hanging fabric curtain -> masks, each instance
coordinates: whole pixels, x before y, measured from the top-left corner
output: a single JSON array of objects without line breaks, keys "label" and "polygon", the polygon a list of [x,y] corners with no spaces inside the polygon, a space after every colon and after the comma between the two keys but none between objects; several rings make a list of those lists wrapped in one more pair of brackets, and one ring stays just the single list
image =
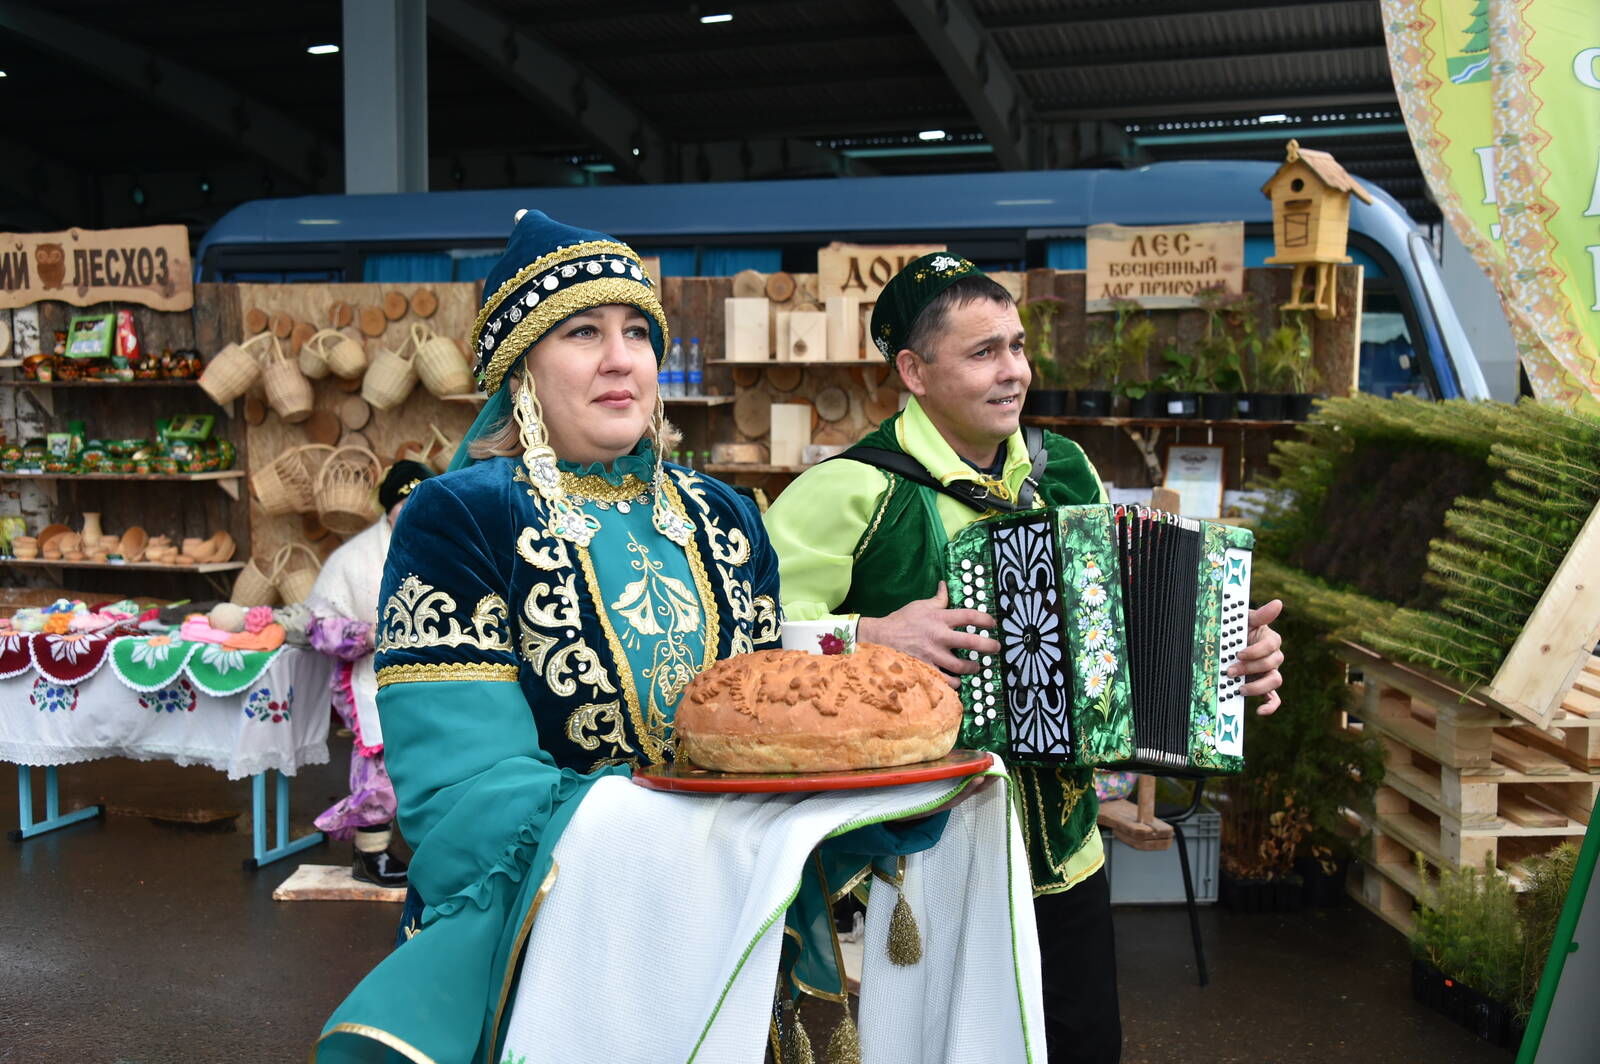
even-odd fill
[{"label": "hanging fabric curtain", "polygon": [[1600,413],[1600,246],[1595,220],[1600,213],[1595,131],[1600,128],[1600,44],[1593,7],[1563,0],[1381,0],[1391,70],[1410,137],[1428,185],[1452,229],[1497,286],[1529,381],[1540,399]]}]

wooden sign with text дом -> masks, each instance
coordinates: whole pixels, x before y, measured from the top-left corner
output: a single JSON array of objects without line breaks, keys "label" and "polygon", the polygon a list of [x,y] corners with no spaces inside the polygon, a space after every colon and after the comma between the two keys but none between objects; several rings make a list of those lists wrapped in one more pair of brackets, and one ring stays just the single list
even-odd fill
[{"label": "wooden sign with text \u0434\u043e\u043c", "polygon": [[138,303],[162,311],[186,311],[193,307],[192,266],[186,227],[178,224],[127,229],[101,230],[72,229],[50,233],[0,233],[0,309],[19,308],[50,299],[82,307],[107,302]]}]

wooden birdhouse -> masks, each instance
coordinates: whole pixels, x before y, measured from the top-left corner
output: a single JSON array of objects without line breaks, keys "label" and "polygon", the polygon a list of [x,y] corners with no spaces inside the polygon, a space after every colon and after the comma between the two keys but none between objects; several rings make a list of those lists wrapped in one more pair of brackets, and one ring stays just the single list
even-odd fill
[{"label": "wooden birdhouse", "polygon": [[[1275,254],[1264,261],[1270,264],[1286,264],[1295,266],[1291,299],[1282,309],[1311,309],[1325,319],[1337,315],[1333,266],[1352,261],[1346,253],[1349,215],[1349,198],[1352,193],[1370,205],[1372,196],[1326,152],[1300,148],[1296,140],[1289,140],[1286,161],[1261,190],[1272,201]],[[1312,267],[1317,268],[1309,300],[1305,288]]]}]

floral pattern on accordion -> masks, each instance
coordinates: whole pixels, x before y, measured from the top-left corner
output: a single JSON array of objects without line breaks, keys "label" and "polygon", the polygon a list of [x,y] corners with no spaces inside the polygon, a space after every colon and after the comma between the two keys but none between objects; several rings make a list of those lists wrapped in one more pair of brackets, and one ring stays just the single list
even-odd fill
[{"label": "floral pattern on accordion", "polygon": [[1227,552],[1230,548],[1249,551],[1253,548],[1254,536],[1247,530],[1201,521],[1202,541],[1201,571],[1199,575],[1192,683],[1192,697],[1190,759],[1195,767],[1219,774],[1242,772],[1243,758],[1219,752],[1219,728],[1240,727],[1242,722],[1218,720],[1218,678],[1223,666],[1221,659],[1221,632],[1225,578],[1227,574]]},{"label": "floral pattern on accordion", "polygon": [[1070,618],[1069,640],[1072,651],[1070,681],[1074,686],[1073,715],[1079,747],[1072,760],[1081,765],[1110,766],[1133,756],[1134,742],[1122,590],[1112,509],[1106,505],[1058,508],[1054,528],[1057,538],[1064,615]]}]

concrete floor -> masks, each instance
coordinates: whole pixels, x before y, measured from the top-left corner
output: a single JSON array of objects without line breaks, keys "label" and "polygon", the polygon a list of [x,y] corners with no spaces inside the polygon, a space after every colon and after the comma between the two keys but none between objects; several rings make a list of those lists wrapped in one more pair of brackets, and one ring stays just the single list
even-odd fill
[{"label": "concrete floor", "polygon": [[[350,902],[275,903],[270,892],[300,863],[341,863],[350,859],[347,843],[314,848],[252,874],[240,866],[250,852],[249,787],[208,769],[117,760],[62,768],[63,809],[105,801],[110,816],[19,844],[0,842],[0,1064],[139,1064],[301,1061],[329,1011],[388,948],[400,906]],[[1257,1062],[1497,1062],[1511,1059],[1411,1001],[1407,947],[1399,935],[1357,907],[1300,914],[1244,916],[1209,907],[1202,922],[1213,981],[1204,990],[1195,984],[1186,918],[1181,908],[1119,909],[1116,914],[1126,1064]],[[291,819],[297,833],[342,791],[348,740],[335,740],[332,764],[305,770],[295,781]],[[0,827],[15,827],[17,812],[13,768],[0,766]],[[195,817],[237,814],[234,831],[219,831],[150,817]]]}]

